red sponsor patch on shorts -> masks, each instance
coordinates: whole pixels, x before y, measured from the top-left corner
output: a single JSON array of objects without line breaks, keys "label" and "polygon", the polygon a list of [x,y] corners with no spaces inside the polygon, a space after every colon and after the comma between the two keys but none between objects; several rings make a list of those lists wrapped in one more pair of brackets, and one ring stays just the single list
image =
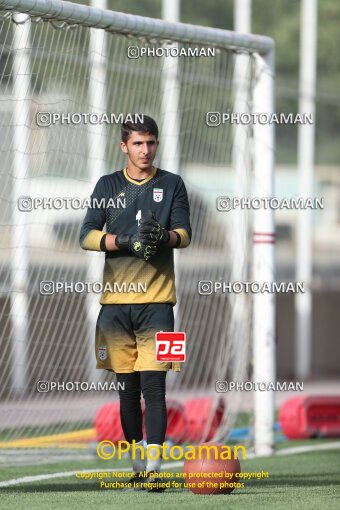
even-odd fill
[{"label": "red sponsor patch on shorts", "polygon": [[155,336],[156,344],[156,362],[184,362],[186,358],[186,332],[157,332]]}]

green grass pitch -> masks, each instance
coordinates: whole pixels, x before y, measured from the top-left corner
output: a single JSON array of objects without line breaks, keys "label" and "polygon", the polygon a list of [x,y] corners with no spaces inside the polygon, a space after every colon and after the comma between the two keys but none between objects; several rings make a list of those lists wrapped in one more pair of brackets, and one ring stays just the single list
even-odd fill
[{"label": "green grass pitch", "polygon": [[[252,459],[241,461],[242,471],[254,472],[269,471],[269,478],[265,479],[246,481],[243,489],[236,490],[230,495],[219,495],[207,496],[195,495],[186,489],[171,489],[161,494],[149,493],[142,491],[127,493],[120,490],[99,489],[99,479],[91,480],[77,479],[74,475],[65,477],[37,481],[0,489],[0,507],[8,509],[26,508],[41,509],[72,509],[79,508],[116,509],[131,510],[135,508],[140,510],[173,509],[217,509],[276,510],[283,509],[340,510],[340,450],[335,450],[321,451],[270,458]],[[127,466],[126,462],[109,462],[92,460],[53,464],[0,468],[0,480],[7,480],[29,476],[87,469],[117,470]],[[180,472],[181,468],[170,470]]]}]

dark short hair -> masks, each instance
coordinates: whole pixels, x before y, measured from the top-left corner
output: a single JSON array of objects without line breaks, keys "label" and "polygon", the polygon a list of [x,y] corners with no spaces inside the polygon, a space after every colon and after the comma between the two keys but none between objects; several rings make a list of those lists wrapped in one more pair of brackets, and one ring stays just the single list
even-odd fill
[{"label": "dark short hair", "polygon": [[158,127],[154,119],[146,115],[143,115],[143,122],[133,122],[129,121],[121,124],[121,140],[126,143],[131,133],[134,132],[148,133],[155,136],[158,140]]}]

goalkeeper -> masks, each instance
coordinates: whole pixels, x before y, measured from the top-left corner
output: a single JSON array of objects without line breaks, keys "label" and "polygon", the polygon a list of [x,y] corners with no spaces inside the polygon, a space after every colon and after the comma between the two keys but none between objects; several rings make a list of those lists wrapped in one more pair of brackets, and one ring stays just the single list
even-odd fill
[{"label": "goalkeeper", "polygon": [[[176,302],[173,249],[184,248],[190,244],[191,234],[189,204],[185,186],[180,176],[153,166],[159,142],[157,123],[145,114],[142,123],[125,122],[121,127],[121,149],[127,157],[127,166],[122,170],[101,177],[96,185],[92,195],[92,207],[88,209],[80,233],[80,244],[83,249],[106,252],[103,279],[104,292],[101,297],[101,309],[97,320],[95,345],[97,368],[115,372],[124,389],[119,391],[121,422],[126,441],[143,444],[141,393],[145,401],[145,417],[147,442],[152,459],[158,456],[152,452],[164,443],[167,421],[165,397],[166,387],[166,374],[169,369],[180,371],[180,364],[156,362],[155,345],[155,334],[159,331],[174,331],[173,307]],[[145,458],[139,452],[139,457],[131,460],[134,473],[132,480],[134,488],[140,487],[140,482],[157,481],[156,473],[161,469],[161,456],[153,460]],[[147,480],[139,474],[148,471]],[[102,231],[106,223],[106,232]]]}]

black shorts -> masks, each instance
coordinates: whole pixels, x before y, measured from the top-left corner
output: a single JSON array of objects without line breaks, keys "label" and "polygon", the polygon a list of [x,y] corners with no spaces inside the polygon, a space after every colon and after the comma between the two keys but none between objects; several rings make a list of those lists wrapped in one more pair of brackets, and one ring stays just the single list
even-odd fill
[{"label": "black shorts", "polygon": [[102,305],[97,321],[95,346],[97,363],[97,368],[110,370],[119,373],[128,373],[136,371],[151,370],[166,371],[170,369],[180,371],[180,363],[172,363],[156,362],[155,339],[155,334],[160,331],[174,331],[174,324],[173,305],[168,303],[155,303],[153,304],[142,304]]}]

